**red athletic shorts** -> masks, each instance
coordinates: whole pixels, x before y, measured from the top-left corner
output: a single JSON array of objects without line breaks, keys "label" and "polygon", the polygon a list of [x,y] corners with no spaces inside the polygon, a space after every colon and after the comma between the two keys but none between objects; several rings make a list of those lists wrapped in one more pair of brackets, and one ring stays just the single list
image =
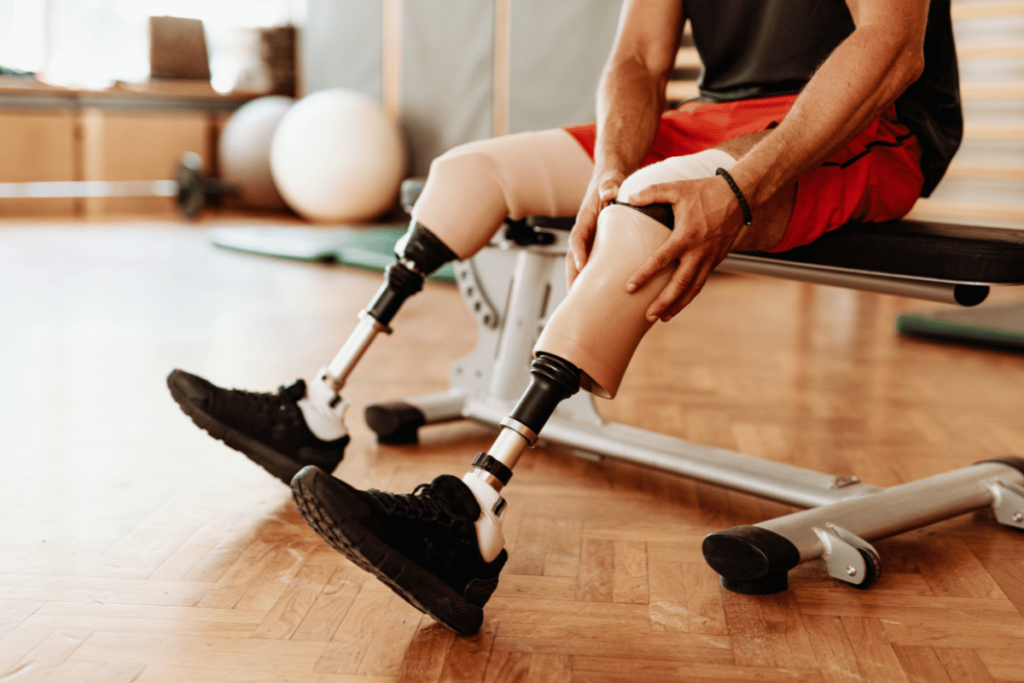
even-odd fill
[{"label": "red athletic shorts", "polygon": [[[887,112],[872,122],[856,137],[820,166],[799,179],[795,207],[784,239],[770,251],[781,252],[812,242],[824,233],[851,221],[876,222],[899,219],[909,212],[919,195],[923,182],[920,166],[921,149],[916,137],[903,125],[896,121],[895,108],[891,107]],[[716,104],[692,102],[663,114],[654,142],[642,165],[647,165],[675,156],[697,153],[746,134],[772,127],[784,119],[797,96],[791,95]],[[566,128],[593,159],[596,125],[591,124]]]}]

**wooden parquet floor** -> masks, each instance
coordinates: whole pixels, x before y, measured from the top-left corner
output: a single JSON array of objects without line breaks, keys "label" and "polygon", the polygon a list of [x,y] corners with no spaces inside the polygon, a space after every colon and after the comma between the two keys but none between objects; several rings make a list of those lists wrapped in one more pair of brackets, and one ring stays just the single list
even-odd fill
[{"label": "wooden parquet floor", "polygon": [[[207,245],[207,228],[154,221],[107,224],[14,223],[0,223],[0,376],[0,681],[23,683],[167,683],[456,681],[601,683],[651,681],[905,682],[1024,681],[1024,538],[981,511],[879,542],[885,573],[873,590],[858,591],[830,580],[818,562],[792,571],[789,591],[765,598],[722,591],[698,549],[706,533],[786,513],[781,505],[624,464],[595,462],[540,448],[525,455],[507,492],[510,560],[478,636],[462,639],[424,617],[323,544],[303,523],[284,485],[191,425],[168,397],[163,378],[178,366],[225,385],[267,390],[313,371],[331,358],[381,281],[377,274],[220,252]],[[1024,455],[1024,357],[910,341],[894,335],[893,315],[938,305],[753,277],[715,276],[698,301],[672,324],[657,326],[641,347],[618,400],[601,404],[605,416],[634,426],[888,486],[1007,454]],[[352,446],[336,474],[357,485],[404,491],[443,472],[460,474],[494,436],[488,428],[460,423],[428,428],[417,447],[378,447],[360,417],[365,401],[441,390],[453,360],[473,347],[475,328],[453,287],[430,283],[396,321],[396,333],[375,344],[350,382]],[[1024,293],[996,292],[994,301],[1024,300]]]}]

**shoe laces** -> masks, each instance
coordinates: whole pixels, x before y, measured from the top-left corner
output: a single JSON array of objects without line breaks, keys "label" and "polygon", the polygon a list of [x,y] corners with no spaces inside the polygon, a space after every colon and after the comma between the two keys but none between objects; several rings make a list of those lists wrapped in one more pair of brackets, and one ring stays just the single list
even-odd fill
[{"label": "shoe laces", "polygon": [[290,385],[282,385],[276,393],[262,392],[255,392],[239,389],[226,390],[226,395],[222,398],[232,412],[252,428],[267,429],[284,422],[290,425],[304,424],[297,402],[305,393],[305,387],[301,380]]},{"label": "shoe laces", "polygon": [[424,483],[417,486],[411,494],[395,494],[371,489],[367,492],[375,496],[384,509],[390,514],[396,514],[411,518],[437,522],[450,527],[458,521],[462,521],[467,515],[455,513],[449,502],[442,498],[431,495],[433,488],[431,484]]},{"label": "shoe laces", "polygon": [[404,516],[413,519],[438,523],[448,531],[437,534],[430,534],[422,537],[423,549],[423,558],[437,563],[447,573],[455,560],[461,565],[465,562],[465,554],[475,537],[475,533],[472,520],[466,514],[455,512],[450,502],[443,497],[432,496],[433,486],[425,483],[417,486],[411,494],[393,494],[372,489],[368,490],[389,514]]}]

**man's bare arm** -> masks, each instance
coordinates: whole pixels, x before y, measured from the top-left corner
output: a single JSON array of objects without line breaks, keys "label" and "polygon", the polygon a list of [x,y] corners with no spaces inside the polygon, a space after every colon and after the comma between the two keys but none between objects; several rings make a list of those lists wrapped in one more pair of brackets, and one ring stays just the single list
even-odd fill
[{"label": "man's bare arm", "polygon": [[753,206],[761,205],[783,186],[805,174],[827,159],[888,108],[906,88],[920,76],[924,67],[923,45],[928,12],[928,0],[847,0],[857,28],[826,60],[805,88],[782,124],[746,155],[731,173]]},{"label": "man's bare arm", "polygon": [[922,73],[923,47],[929,0],[847,0],[856,27],[853,33],[834,50],[808,83],[784,121],[743,156],[731,172],[753,211],[754,221],[750,229],[743,226],[738,202],[726,182],[719,177],[652,186],[629,199],[633,204],[673,203],[677,222],[671,238],[626,281],[627,291],[633,291],[676,259],[680,260],[671,280],[648,311],[648,318],[668,319],[690,302],[703,285],[710,271],[733,249],[770,249],[758,227],[766,225],[765,207],[778,204],[775,194],[828,158],[881,113]]},{"label": "man's bare arm", "polygon": [[569,241],[567,268],[570,284],[586,262],[600,210],[616,196],[619,186],[629,174],[638,169],[654,138],[666,104],[665,90],[673,68],[683,21],[682,3],[678,0],[626,0],[623,6],[614,46],[601,78],[597,101],[597,138],[594,153],[595,169]]}]

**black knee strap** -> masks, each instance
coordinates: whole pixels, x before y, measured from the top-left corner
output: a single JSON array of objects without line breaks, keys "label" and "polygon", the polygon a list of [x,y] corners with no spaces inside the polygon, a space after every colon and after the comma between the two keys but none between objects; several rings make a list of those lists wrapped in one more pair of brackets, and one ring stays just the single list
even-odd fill
[{"label": "black knee strap", "polygon": [[482,452],[477,454],[471,463],[473,467],[481,469],[492,475],[500,481],[503,486],[508,484],[513,474],[512,470],[503,463],[487,453]]},{"label": "black knee strap", "polygon": [[671,230],[674,228],[674,213],[671,204],[652,204],[644,206],[637,206],[616,200],[612,200],[611,204],[624,206],[640,212],[656,220],[664,225]]}]

